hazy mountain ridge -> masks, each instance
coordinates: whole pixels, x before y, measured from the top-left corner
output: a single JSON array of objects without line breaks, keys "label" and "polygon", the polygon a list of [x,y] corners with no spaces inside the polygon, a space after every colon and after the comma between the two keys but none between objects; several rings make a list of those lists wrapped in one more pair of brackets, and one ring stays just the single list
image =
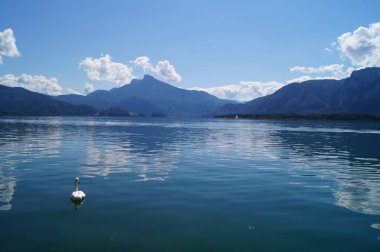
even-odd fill
[{"label": "hazy mountain ridge", "polygon": [[270,95],[258,98],[243,104],[229,104],[224,106],[217,111],[215,115],[232,114],[272,114],[276,113],[315,114],[352,113],[380,114],[380,68],[373,67],[359,70],[353,72],[350,77],[342,80],[311,80],[299,83],[294,83],[287,85]]},{"label": "hazy mountain ridge", "polygon": [[30,91],[23,88],[13,88],[0,85],[0,114],[11,115],[56,115],[104,115],[135,116],[142,115],[153,116],[151,115],[182,117],[195,117],[232,114],[323,114],[356,113],[380,115],[380,68],[373,67],[354,71],[349,78],[341,80],[311,80],[300,83],[292,83],[267,96],[258,98],[243,104],[237,104],[230,101],[220,99],[205,92],[178,88],[147,75],[141,80],[134,79],[130,84],[108,90],[98,90],[86,96],[80,95],[63,95],[54,97]]},{"label": "hazy mountain ridge", "polygon": [[95,109],[88,106],[82,105],[74,105],[64,102],[59,101],[49,96],[27,90],[23,88],[17,87],[11,87],[0,85],[0,115],[13,115],[46,116],[74,115],[78,116],[87,115],[93,115],[97,112]]},{"label": "hazy mountain ridge", "polygon": [[133,79],[131,83],[118,88],[114,88],[108,91],[102,90],[98,90],[85,96],[75,95],[67,95],[57,96],[56,99],[78,105],[80,104],[94,107],[98,109],[106,109],[110,107],[118,107],[124,110],[147,114],[157,113],[164,114],[168,116],[183,117],[198,117],[211,115],[221,106],[232,101],[223,100],[202,91],[189,90],[178,88],[164,82],[158,80],[146,74],[142,80]]}]

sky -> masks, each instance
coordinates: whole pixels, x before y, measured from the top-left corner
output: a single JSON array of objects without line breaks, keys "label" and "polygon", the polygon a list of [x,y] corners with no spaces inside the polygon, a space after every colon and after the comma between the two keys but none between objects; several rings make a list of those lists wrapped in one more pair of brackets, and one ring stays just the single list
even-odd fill
[{"label": "sky", "polygon": [[12,1],[0,1],[0,83],[9,86],[20,86],[30,90],[53,95],[72,93],[85,94],[98,89],[109,89],[127,84],[134,78],[142,78],[145,73],[181,88],[202,90],[222,98],[244,101],[272,93],[286,84],[311,79],[330,78],[339,79],[348,77],[353,70],[370,66],[380,66],[380,1],[374,0],[349,1],[303,0],[228,1],[186,0],[95,1],[73,0],[63,1],[16,0]]}]

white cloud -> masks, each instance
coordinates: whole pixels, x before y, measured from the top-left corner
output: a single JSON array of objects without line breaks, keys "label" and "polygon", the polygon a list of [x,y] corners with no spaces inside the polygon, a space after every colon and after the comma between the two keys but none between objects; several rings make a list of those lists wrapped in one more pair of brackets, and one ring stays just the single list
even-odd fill
[{"label": "white cloud", "polygon": [[144,72],[154,71],[154,67],[151,65],[150,60],[147,56],[139,56],[141,57],[137,57],[135,60],[131,61],[130,62],[136,66],[143,68]]},{"label": "white cloud", "polygon": [[33,75],[23,74],[19,76],[16,76],[12,74],[7,74],[0,77],[0,84],[12,87],[21,87],[27,89],[31,91],[37,92],[50,95],[59,95],[63,93],[63,89],[56,78],[49,78],[42,75]]},{"label": "white cloud", "polygon": [[0,32],[0,64],[2,64],[2,57],[6,56],[7,57],[15,57],[20,56],[20,54],[17,48],[16,44],[16,40],[13,33],[12,29],[8,28],[9,29],[6,29],[2,32]]},{"label": "white cloud", "polygon": [[84,89],[86,94],[92,93],[95,89],[94,90],[94,86],[90,83],[86,83]]},{"label": "white cloud", "polygon": [[332,79],[337,80],[342,79],[336,76],[315,76],[305,75],[303,76],[302,76],[286,81],[287,84],[298,82],[298,83],[310,80],[319,80]]},{"label": "white cloud", "polygon": [[380,22],[368,25],[370,27],[360,27],[352,32],[348,32],[343,34],[338,37],[335,45],[332,45],[340,52],[341,56],[350,60],[352,64],[358,67],[380,66]]},{"label": "white cloud", "polygon": [[[349,77],[353,70],[355,69],[352,67],[350,67],[345,70],[344,69],[344,65],[342,64],[334,64],[330,65],[315,67],[311,67],[295,66],[290,68],[290,72],[295,73],[302,73],[307,74],[309,75],[305,75],[286,81],[286,83],[288,83],[301,82],[309,80],[335,79],[337,80]],[[320,74],[329,74],[326,76],[320,76]]]},{"label": "white cloud", "polygon": [[74,94],[83,95],[79,91],[69,88],[64,89],[59,83],[58,78],[50,78],[43,75],[35,75],[23,74],[19,76],[16,76],[12,74],[6,74],[0,77],[0,84],[11,87],[21,87],[27,89],[31,91],[40,93],[54,96],[58,95],[67,94]]},{"label": "white cloud", "polygon": [[91,80],[103,80],[107,81],[121,85],[129,83],[132,79],[134,77],[132,73],[132,68],[131,68],[124,64],[112,61],[111,55],[106,54],[98,58],[93,58],[89,57],[80,62],[79,67],[83,69]]},{"label": "white cloud", "polygon": [[[112,62],[112,59],[110,55],[106,54],[101,56],[100,58],[96,58],[88,57],[79,63],[79,67],[83,69],[91,80],[103,80],[122,85],[129,83],[134,77],[132,68],[125,64],[116,62]],[[151,73],[158,78],[168,81],[179,82],[181,81],[181,77],[176,71],[174,66],[167,60],[158,61],[156,65],[152,65],[148,56],[141,56],[129,62],[136,67],[142,68],[145,73]]]},{"label": "white cloud", "polygon": [[[348,77],[356,69],[373,66],[380,66],[380,21],[369,25],[368,27],[360,27],[352,32],[343,33],[343,34],[339,36],[335,42],[331,43],[331,48],[324,48],[326,52],[331,53],[332,49],[336,50],[340,53],[341,57],[349,59],[351,63],[355,67],[348,67],[346,70],[344,64],[337,64],[315,67],[311,67],[295,66],[290,68],[291,73],[302,73],[307,75],[289,80],[285,83],[299,82],[318,79],[342,79]],[[322,75],[328,75],[326,76],[320,76]]]},{"label": "white cloud", "polygon": [[297,72],[309,74],[313,74],[328,73],[333,74],[333,75],[338,77],[343,76],[347,76],[347,73],[343,70],[344,66],[343,64],[333,64],[331,65],[322,66],[316,67],[311,67],[295,66],[290,68],[290,72],[294,73]]},{"label": "white cloud", "polygon": [[76,90],[69,88],[68,87],[65,91],[65,94],[71,94],[82,95],[82,93]]},{"label": "white cloud", "polygon": [[182,78],[181,77],[176,71],[173,65],[171,65],[169,61],[165,60],[161,61],[158,61],[155,68],[159,76],[160,76],[167,80],[176,82],[180,82]]},{"label": "white cloud", "polygon": [[179,82],[182,80],[181,76],[177,73],[174,66],[167,60],[158,61],[156,65],[154,66],[151,64],[150,59],[146,56],[141,56],[130,62],[136,66],[140,67],[147,73],[152,73],[158,76],[158,77],[168,81]]},{"label": "white cloud", "polygon": [[223,99],[227,99],[241,101],[249,101],[262,96],[268,95],[273,93],[279,89],[284,86],[284,84],[276,81],[264,82],[260,82],[242,81],[238,84],[234,84],[214,87],[206,88],[195,87],[190,89],[193,90],[204,91],[217,97]]}]

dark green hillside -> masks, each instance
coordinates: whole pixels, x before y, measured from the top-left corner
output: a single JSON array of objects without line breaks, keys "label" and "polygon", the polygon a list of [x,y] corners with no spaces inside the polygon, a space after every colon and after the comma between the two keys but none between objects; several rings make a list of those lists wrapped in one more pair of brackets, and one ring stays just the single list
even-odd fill
[{"label": "dark green hillside", "polygon": [[81,116],[94,115],[96,112],[96,110],[88,106],[82,105],[74,105],[56,100],[49,96],[30,91],[23,88],[17,87],[13,88],[2,85],[0,85],[0,115],[15,115],[38,116]]}]

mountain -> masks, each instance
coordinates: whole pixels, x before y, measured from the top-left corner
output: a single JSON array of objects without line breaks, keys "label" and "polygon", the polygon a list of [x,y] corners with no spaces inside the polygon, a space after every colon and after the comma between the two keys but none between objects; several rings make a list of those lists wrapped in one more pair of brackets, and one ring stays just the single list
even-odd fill
[{"label": "mountain", "polygon": [[0,115],[17,115],[40,116],[50,116],[71,115],[75,116],[84,115],[94,115],[96,112],[96,110],[90,107],[82,105],[74,105],[64,102],[58,101],[49,96],[27,90],[23,88],[17,87],[8,87],[0,84]]},{"label": "mountain", "polygon": [[107,109],[111,107],[124,109],[123,110],[146,114],[164,114],[168,116],[183,117],[195,117],[208,116],[212,115],[215,110],[231,101],[223,100],[202,91],[187,90],[179,88],[158,80],[151,76],[145,75],[143,79],[139,80],[135,79],[131,81],[131,83],[118,88],[114,88],[108,91],[102,90],[98,90],[85,96],[77,95],[63,95],[55,97],[58,100],[77,105],[87,105],[99,109]]},{"label": "mountain", "polygon": [[217,110],[216,115],[231,114],[277,114],[282,113],[287,114],[291,113],[298,114],[322,114],[345,113],[360,113],[380,115],[380,68],[372,67],[352,72],[351,77],[341,80],[311,80],[299,83],[294,83],[287,85],[270,95],[258,98],[243,104],[228,104]]}]

